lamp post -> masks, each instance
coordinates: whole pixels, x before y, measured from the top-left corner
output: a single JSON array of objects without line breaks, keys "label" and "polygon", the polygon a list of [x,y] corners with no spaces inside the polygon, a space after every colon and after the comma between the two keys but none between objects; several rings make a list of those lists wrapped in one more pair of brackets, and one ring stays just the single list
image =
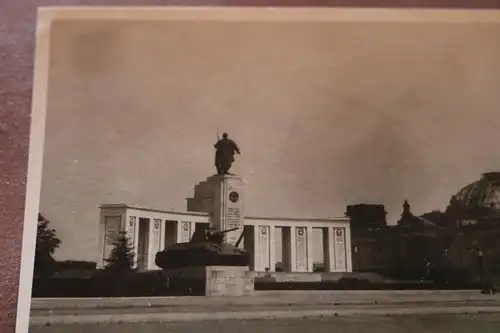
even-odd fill
[{"label": "lamp post", "polygon": [[358,246],[356,245],[353,246],[354,258],[354,270],[357,270],[359,268],[358,261]]},{"label": "lamp post", "polygon": [[478,259],[478,263],[480,272],[480,277],[481,285],[484,286],[484,259],[483,261],[484,254],[482,250],[478,248],[476,251]]}]

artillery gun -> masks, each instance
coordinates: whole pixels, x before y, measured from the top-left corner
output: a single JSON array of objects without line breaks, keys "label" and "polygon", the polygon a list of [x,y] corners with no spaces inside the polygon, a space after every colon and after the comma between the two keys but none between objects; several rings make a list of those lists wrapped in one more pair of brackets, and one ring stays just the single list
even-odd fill
[{"label": "artillery gun", "polygon": [[226,233],[237,230],[239,228],[227,229],[229,230],[216,231],[212,226],[205,229],[199,229],[195,231],[190,241],[188,242],[174,244],[157,253],[155,259],[155,264],[162,269],[172,269],[197,266],[249,266],[251,259],[250,254],[244,249],[237,247],[243,238],[243,232],[234,246],[224,242],[224,237]]}]

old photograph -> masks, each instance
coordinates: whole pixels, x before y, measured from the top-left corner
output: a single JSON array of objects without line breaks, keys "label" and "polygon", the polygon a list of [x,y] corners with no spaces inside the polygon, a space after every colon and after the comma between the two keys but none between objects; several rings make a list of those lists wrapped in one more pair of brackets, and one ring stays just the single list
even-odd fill
[{"label": "old photograph", "polygon": [[442,329],[452,332],[498,331],[500,298],[496,294],[500,273],[500,154],[497,148],[500,124],[500,11],[283,8],[144,8],[44,8],[39,11],[33,105],[32,155],[30,184],[37,197],[26,223],[37,236],[34,248],[30,332],[111,331],[178,332],[187,330],[287,332],[328,331],[356,332],[364,326],[375,332],[421,332],[422,322],[430,333]]}]

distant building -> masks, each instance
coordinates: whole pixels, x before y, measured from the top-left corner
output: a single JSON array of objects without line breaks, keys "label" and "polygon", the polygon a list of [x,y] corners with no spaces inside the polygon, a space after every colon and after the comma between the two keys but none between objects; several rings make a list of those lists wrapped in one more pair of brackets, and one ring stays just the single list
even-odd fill
[{"label": "distant building", "polygon": [[387,222],[386,218],[387,214],[384,205],[370,204],[358,204],[356,205],[351,205],[347,206],[345,215],[350,218],[351,224],[351,229],[362,230],[374,230],[387,227]]},{"label": "distant building", "polygon": [[485,225],[497,226],[500,219],[500,172],[484,173],[480,179],[464,187],[455,195],[451,198],[450,203],[446,211],[449,216],[453,218],[458,227],[463,226],[476,225],[487,226]]},{"label": "distant building", "polygon": [[[396,226],[379,227],[374,229],[372,225],[381,225],[378,216],[373,217],[376,222],[356,222],[352,220],[353,271],[389,271],[400,270],[417,271],[424,268],[428,261],[434,267],[454,267],[473,271],[478,269],[478,253],[483,253],[485,264],[491,271],[500,270],[495,268],[500,265],[500,244],[498,240],[500,236],[500,172],[484,173],[480,179],[464,187],[450,198],[450,203],[444,212],[434,211],[417,216],[412,213],[409,201],[404,201],[402,215]],[[355,226],[365,226],[362,228],[355,228]]]}]

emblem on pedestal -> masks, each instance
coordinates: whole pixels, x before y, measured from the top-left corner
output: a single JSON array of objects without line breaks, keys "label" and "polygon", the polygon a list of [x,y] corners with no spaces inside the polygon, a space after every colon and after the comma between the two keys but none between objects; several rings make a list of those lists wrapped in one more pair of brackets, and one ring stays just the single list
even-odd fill
[{"label": "emblem on pedestal", "polygon": [[188,231],[189,225],[188,227],[188,223],[183,223],[183,229],[184,231]]},{"label": "emblem on pedestal", "polygon": [[267,233],[267,227],[261,227],[261,233],[262,235],[266,235]]},{"label": "emblem on pedestal", "polygon": [[304,228],[299,228],[297,229],[297,233],[299,236],[303,236],[304,234]]},{"label": "emblem on pedestal", "polygon": [[343,229],[337,229],[336,231],[336,235],[340,237],[341,237],[343,233],[342,230]]},{"label": "emblem on pedestal", "polygon": [[231,202],[235,203],[237,202],[239,198],[239,194],[235,191],[233,191],[229,193],[229,198]]}]

